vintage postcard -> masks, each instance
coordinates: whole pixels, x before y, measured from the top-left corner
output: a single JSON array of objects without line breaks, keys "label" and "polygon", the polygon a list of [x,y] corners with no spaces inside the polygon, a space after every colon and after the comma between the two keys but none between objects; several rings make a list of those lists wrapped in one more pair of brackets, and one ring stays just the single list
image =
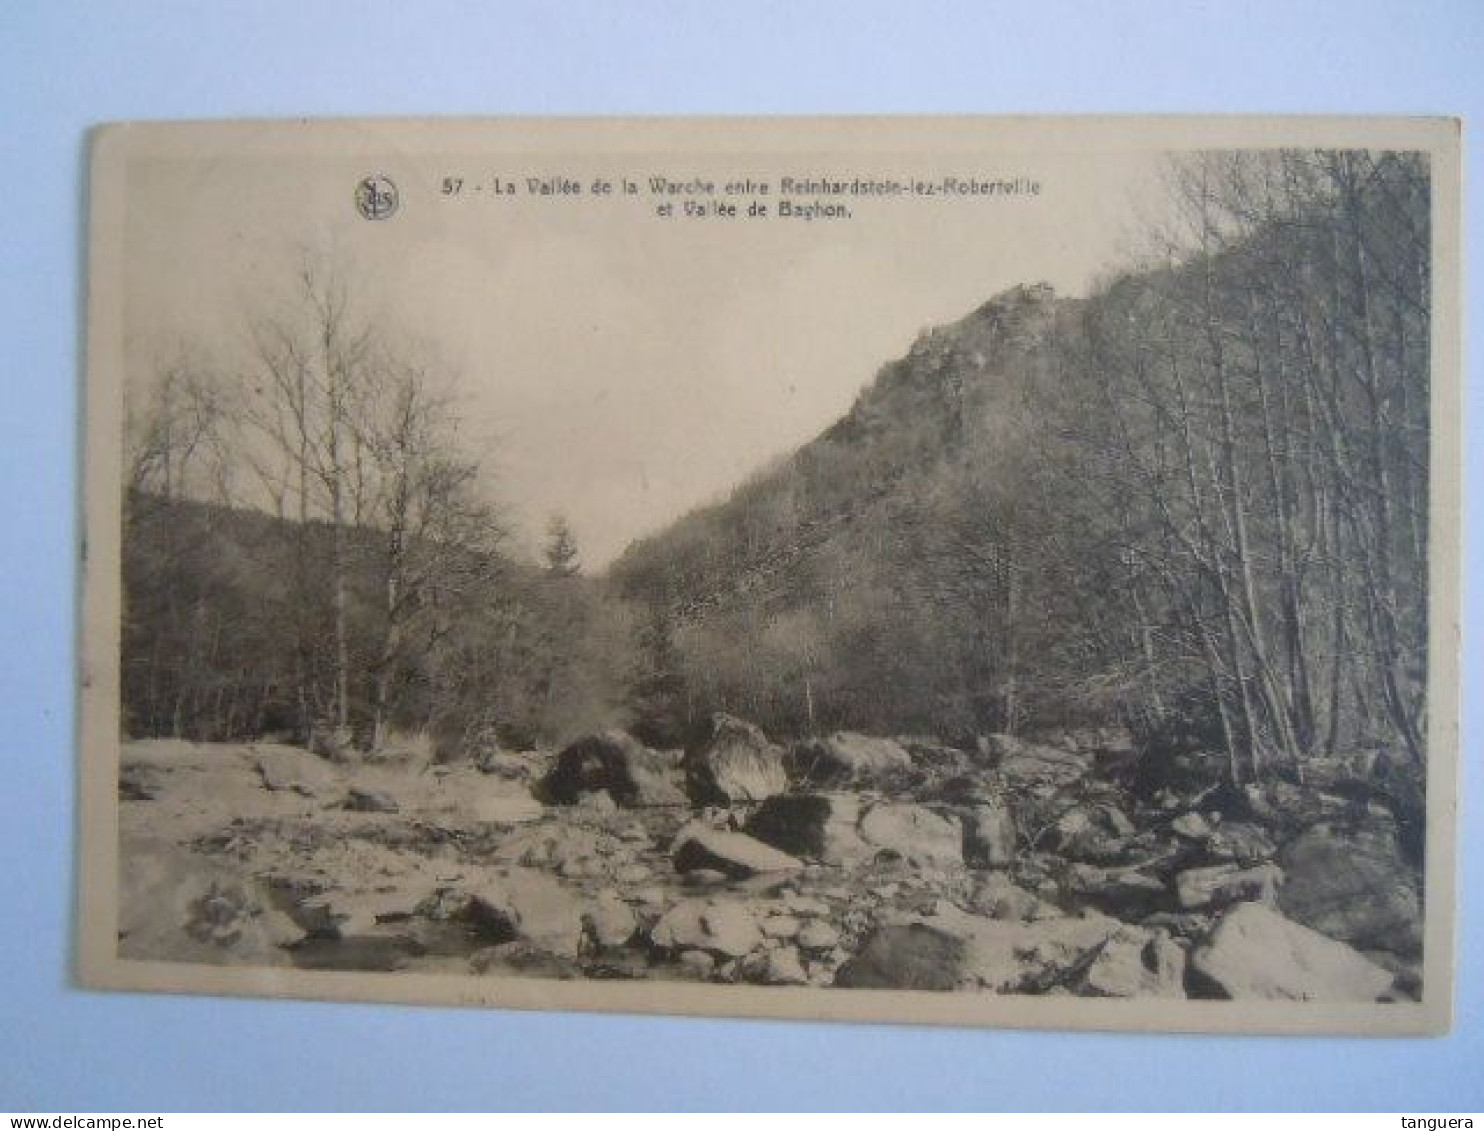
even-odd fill
[{"label": "vintage postcard", "polygon": [[87,344],[78,977],[95,987],[436,1004],[1070,1028],[1429,1034],[1450,1025],[1459,687],[1459,139],[1456,121],[1410,119],[860,119],[240,122],[105,126],[93,139]]}]

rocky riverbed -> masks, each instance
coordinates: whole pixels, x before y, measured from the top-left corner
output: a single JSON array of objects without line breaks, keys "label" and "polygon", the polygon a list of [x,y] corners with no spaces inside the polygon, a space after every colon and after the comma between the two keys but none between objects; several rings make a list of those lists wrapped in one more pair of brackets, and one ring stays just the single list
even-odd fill
[{"label": "rocky riverbed", "polygon": [[1303,778],[1238,789],[1222,784],[1217,762],[1193,753],[1150,763],[1118,729],[1057,734],[1035,742],[994,735],[969,752],[924,739],[839,734],[783,747],[743,720],[719,715],[686,751],[652,750],[621,731],[589,736],[559,751],[493,752],[477,765],[323,758],[293,745],[127,741],[120,776],[120,955],[126,958],[241,965],[575,978],[671,979],[768,985],[1134,997],[1349,1001],[1413,1000],[1421,989],[1420,833],[1404,808],[1373,788],[1374,759],[1316,761]]}]

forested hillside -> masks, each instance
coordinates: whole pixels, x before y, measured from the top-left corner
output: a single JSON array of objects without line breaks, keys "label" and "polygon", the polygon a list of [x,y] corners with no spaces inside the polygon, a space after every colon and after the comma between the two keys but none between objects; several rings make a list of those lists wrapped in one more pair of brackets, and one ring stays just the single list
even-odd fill
[{"label": "forested hillside", "polygon": [[1003,730],[1028,709],[1008,680],[1014,620],[1036,607],[1039,597],[1023,592],[1031,572],[1001,528],[1013,509],[1027,481],[1036,389],[1055,380],[1056,344],[1075,324],[1078,305],[1057,299],[1044,287],[1024,287],[996,298],[958,323],[923,334],[907,356],[886,366],[844,418],[774,471],[743,485],[726,503],[688,516],[664,534],[633,546],[611,571],[621,592],[654,602],[671,638],[691,713],[727,708],[789,734],[839,726],[962,736],[978,730]]},{"label": "forested hillside", "polygon": [[285,301],[246,320],[251,350],[245,374],[225,378],[220,360],[188,354],[170,364],[147,392],[133,390],[127,408],[124,519],[123,726],[137,735],[222,739],[277,734],[339,754],[417,742],[451,758],[507,743],[523,745],[564,739],[620,717],[630,677],[631,627],[579,568],[578,550],[562,518],[553,515],[544,545],[534,551],[516,544],[508,528],[509,505],[490,490],[481,453],[462,435],[457,389],[429,360],[375,324],[334,266],[306,258]]},{"label": "forested hillside", "polygon": [[1086,301],[1057,300],[1045,287],[1016,288],[954,324],[924,334],[905,357],[885,367],[846,417],[779,467],[631,549],[612,571],[622,592],[652,605],[651,651],[674,668],[664,696],[644,706],[663,723],[724,707],[788,734],[843,726],[953,738],[1120,718],[1148,738],[1224,749],[1238,777],[1342,747],[1383,745],[1421,757],[1425,724],[1428,303],[1428,171],[1412,154],[1285,153],[1191,158],[1176,168],[1181,209],[1144,268],[1114,276]]},{"label": "forested hillside", "polygon": [[[502,552],[467,552],[404,582],[407,607],[389,604],[390,557],[385,533],[356,527],[346,537],[349,733],[335,740],[367,747],[430,740],[446,756],[470,755],[493,746],[555,741],[616,720],[626,693],[632,630],[625,609],[605,601],[595,581]],[[126,548],[123,695],[126,733],[218,740],[273,736],[307,742],[314,731],[334,731],[336,675],[331,529],[321,522],[302,526],[256,512],[141,493],[130,500]]]}]

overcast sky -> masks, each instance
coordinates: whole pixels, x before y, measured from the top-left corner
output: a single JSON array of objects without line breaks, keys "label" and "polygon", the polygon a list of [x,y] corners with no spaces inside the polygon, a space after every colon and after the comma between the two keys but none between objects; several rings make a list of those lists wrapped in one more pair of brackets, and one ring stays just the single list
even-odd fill
[{"label": "overcast sky", "polygon": [[[247,315],[288,292],[298,245],[328,250],[351,271],[359,301],[393,333],[436,355],[464,390],[463,434],[489,467],[529,546],[537,545],[549,514],[568,516],[589,569],[605,566],[632,538],[655,531],[688,509],[721,497],[746,474],[816,435],[843,412],[884,363],[902,354],[923,329],[959,318],[1001,290],[1023,282],[1049,281],[1060,293],[1075,294],[1130,252],[1139,211],[1158,192],[1157,157],[1147,152],[961,156],[940,165],[920,155],[802,161],[798,154],[681,160],[660,155],[406,158],[218,156],[136,159],[130,171],[126,243],[126,363],[131,384],[147,379],[182,341],[203,349],[229,371],[247,365],[243,343]],[[572,174],[586,186],[598,175],[705,174],[717,179],[867,172],[1031,177],[1043,185],[1039,197],[912,201],[853,200],[850,221],[659,220],[649,198],[556,200],[473,192],[472,185],[531,173]],[[366,222],[352,207],[352,186],[371,170],[390,175],[401,191],[401,211],[388,221]],[[451,199],[440,192],[442,176],[463,177],[464,190]]]}]

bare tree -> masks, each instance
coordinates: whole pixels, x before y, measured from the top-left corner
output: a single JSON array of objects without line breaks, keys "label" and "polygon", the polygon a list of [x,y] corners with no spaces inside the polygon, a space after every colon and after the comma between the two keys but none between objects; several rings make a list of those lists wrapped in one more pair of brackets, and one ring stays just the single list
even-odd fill
[{"label": "bare tree", "polygon": [[[350,668],[346,544],[347,525],[360,502],[359,470],[362,445],[353,414],[380,376],[372,326],[354,305],[348,281],[335,267],[306,254],[299,265],[290,302],[284,310],[262,317],[252,329],[257,363],[249,382],[251,393],[244,417],[260,442],[248,444],[249,451],[266,450],[253,464],[266,490],[281,511],[298,520],[297,581],[302,604],[311,603],[309,521],[319,518],[329,524],[333,648],[330,717],[342,733],[350,724]],[[300,697],[306,730],[315,711],[308,637],[301,637]]]}]

